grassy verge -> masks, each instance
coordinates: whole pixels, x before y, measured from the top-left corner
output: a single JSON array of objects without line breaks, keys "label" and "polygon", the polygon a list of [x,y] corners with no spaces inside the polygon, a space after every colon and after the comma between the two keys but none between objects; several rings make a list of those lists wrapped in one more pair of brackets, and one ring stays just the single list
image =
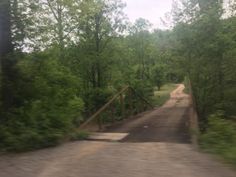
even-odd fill
[{"label": "grassy verge", "polygon": [[159,92],[157,88],[155,88],[154,93],[154,95],[152,99],[153,103],[153,105],[158,106],[162,106],[170,97],[170,93],[176,88],[176,84],[175,84],[169,83],[171,84],[166,84],[161,87],[160,91]]},{"label": "grassy verge", "polygon": [[215,154],[220,156],[228,162],[234,165],[236,165],[236,123],[230,120],[225,119],[222,115],[218,114],[214,114],[209,117],[209,123],[207,131],[203,134],[201,134],[199,138],[200,140],[200,147],[207,152]]},{"label": "grassy verge", "polygon": [[73,141],[81,140],[85,140],[89,137],[89,133],[85,131],[81,131],[78,130],[74,131],[74,132],[70,134],[70,140]]}]

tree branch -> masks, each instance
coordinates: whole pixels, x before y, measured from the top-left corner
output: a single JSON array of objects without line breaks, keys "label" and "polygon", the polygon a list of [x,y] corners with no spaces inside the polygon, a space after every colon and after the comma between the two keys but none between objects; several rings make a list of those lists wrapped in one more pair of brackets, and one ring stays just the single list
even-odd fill
[{"label": "tree branch", "polygon": [[54,16],[57,21],[59,21],[58,17],[53,9],[52,5],[50,1],[51,0],[47,0],[47,3]]}]

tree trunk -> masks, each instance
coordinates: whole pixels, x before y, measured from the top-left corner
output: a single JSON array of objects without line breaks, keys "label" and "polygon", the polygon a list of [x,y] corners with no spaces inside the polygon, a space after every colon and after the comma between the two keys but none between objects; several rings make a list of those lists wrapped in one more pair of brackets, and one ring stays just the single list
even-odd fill
[{"label": "tree trunk", "polygon": [[64,38],[63,27],[62,20],[63,22],[62,15],[62,8],[60,5],[57,10],[58,16],[58,36],[59,50],[59,54],[60,60],[64,60],[64,46],[65,48],[64,43]]},{"label": "tree trunk", "polygon": [[4,111],[6,111],[11,107],[14,102],[13,95],[13,89],[14,89],[12,85],[14,82],[15,73],[13,72],[15,63],[14,59],[10,58],[9,53],[10,55],[13,51],[12,39],[11,28],[11,11],[10,0],[2,0],[0,3],[0,54],[1,74],[1,94],[2,104]]},{"label": "tree trunk", "polygon": [[94,36],[95,35],[96,51],[96,70],[97,74],[96,72],[97,76],[97,87],[100,88],[102,86],[101,81],[102,83],[101,74],[100,58],[99,55],[100,57],[100,39],[99,35],[100,27],[100,22],[101,18],[100,14],[96,14],[95,19],[95,32]]}]

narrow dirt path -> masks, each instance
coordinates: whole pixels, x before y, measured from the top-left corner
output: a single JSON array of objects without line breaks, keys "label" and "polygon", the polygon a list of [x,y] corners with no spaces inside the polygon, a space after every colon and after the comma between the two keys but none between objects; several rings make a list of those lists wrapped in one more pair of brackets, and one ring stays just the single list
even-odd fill
[{"label": "narrow dirt path", "polygon": [[130,134],[120,142],[110,142],[88,141],[76,142],[65,144],[61,146],[22,154],[0,156],[0,177],[236,177],[236,173],[228,167],[207,154],[201,153],[195,150],[189,142],[189,137],[187,133],[187,124],[188,124],[186,111],[189,105],[189,97],[183,93],[183,85],[179,85],[179,87],[171,94],[171,98],[163,107],[150,112],[145,113],[141,118],[129,121],[125,124],[116,128],[113,132],[127,132]]}]

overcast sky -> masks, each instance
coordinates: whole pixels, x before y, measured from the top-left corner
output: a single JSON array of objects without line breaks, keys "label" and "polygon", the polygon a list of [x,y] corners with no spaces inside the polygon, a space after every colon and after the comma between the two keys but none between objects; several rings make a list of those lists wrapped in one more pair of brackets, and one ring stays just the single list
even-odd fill
[{"label": "overcast sky", "polygon": [[[172,8],[172,1],[174,0],[123,0],[126,4],[127,5],[125,9],[124,10],[131,22],[133,22],[137,19],[141,17],[146,19],[150,21],[154,26],[152,27],[156,28],[160,28],[162,29],[164,28],[168,28],[167,26],[163,25],[163,24],[160,19],[160,18],[164,18],[166,13],[170,12]],[[226,8],[226,5],[229,0],[224,0],[224,4]]]},{"label": "overcast sky", "polygon": [[154,26],[155,27],[162,28],[164,27],[161,22],[160,18],[164,17],[166,13],[171,11],[172,4],[172,0],[124,0],[122,1],[126,2],[127,6],[125,9],[125,12],[128,16],[131,21],[132,22],[136,21],[134,20],[140,17],[144,18],[150,21]]}]

